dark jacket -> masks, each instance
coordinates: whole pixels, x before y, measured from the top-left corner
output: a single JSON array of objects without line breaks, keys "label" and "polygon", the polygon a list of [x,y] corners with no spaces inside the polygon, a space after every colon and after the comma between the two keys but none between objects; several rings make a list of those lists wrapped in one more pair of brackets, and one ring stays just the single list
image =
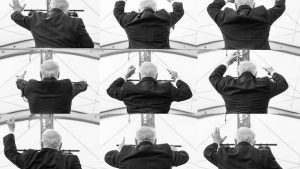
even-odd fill
[{"label": "dark jacket", "polygon": [[182,3],[174,2],[173,5],[173,12],[169,13],[164,9],[156,11],[156,12],[151,9],[145,9],[143,12],[139,13],[133,11],[129,13],[124,13],[125,1],[117,1],[115,4],[114,15],[117,20],[121,26],[126,32],[129,42],[129,48],[154,49],[166,49],[170,48],[169,42],[170,28],[174,26],[181,18],[184,14],[183,5]]},{"label": "dark jacket", "polygon": [[40,48],[93,48],[94,44],[92,40],[86,30],[83,22],[81,18],[74,18],[67,15],[59,9],[53,8],[49,14],[40,12],[37,11],[33,12],[32,16],[25,16],[20,12],[15,12],[10,16],[14,22],[28,30],[32,33],[35,43],[35,47]]},{"label": "dark jacket", "polygon": [[204,157],[213,164],[220,169],[282,169],[276,161],[270,149],[269,148],[259,149],[256,148],[250,145],[249,143],[245,142],[240,142],[235,148],[223,147],[224,146],[218,147],[218,143],[214,143],[206,147],[204,151]]},{"label": "dark jacket", "polygon": [[64,154],[61,152],[57,150],[46,148],[42,149],[41,151],[33,150],[29,150],[22,153],[18,153],[15,142],[15,138],[13,134],[8,134],[3,138],[4,148],[4,153],[7,158],[15,165],[19,168],[24,169],[43,169],[47,168],[56,169],[81,169],[81,165],[79,160],[77,156],[75,155],[68,154]]},{"label": "dark jacket", "polygon": [[245,5],[240,6],[237,11],[230,8],[225,8],[224,10],[220,10],[225,6],[225,0],[214,0],[214,2],[209,5],[207,9],[209,15],[216,23],[219,27],[222,33],[225,44],[225,49],[270,49],[269,42],[269,34],[271,26],[283,13],[285,10],[285,0],[275,0],[275,4],[273,8],[267,9],[263,6],[259,6],[253,9],[249,6]]},{"label": "dark jacket", "polygon": [[71,110],[72,100],[75,96],[81,92],[85,91],[87,89],[87,85],[84,81],[73,83],[68,79],[61,80],[57,80],[53,78],[46,78],[41,81],[32,80],[26,81],[21,79],[17,80],[17,88],[22,91],[22,95],[28,100],[30,111],[33,114],[68,114]]},{"label": "dark jacket", "polygon": [[131,82],[125,82],[123,78],[119,78],[112,83],[107,90],[108,95],[114,98],[124,102],[127,107],[128,114],[135,113],[168,113],[172,102],[175,101],[183,101],[188,99],[192,97],[192,93],[189,87],[184,81],[178,80],[176,84],[177,88],[173,86],[171,82],[164,83],[160,83],[151,77],[144,77],[139,83],[135,84]]},{"label": "dark jacket", "polygon": [[226,65],[220,65],[213,71],[209,78],[210,82],[217,91],[223,98],[225,102],[227,113],[245,113],[258,114],[267,113],[268,104],[270,99],[275,96],[283,92],[288,88],[288,84],[283,76],[277,73],[273,73],[272,80],[267,77],[257,78],[249,72],[244,72],[240,77],[236,78],[230,76],[222,77],[226,71]]},{"label": "dark jacket", "polygon": [[111,166],[121,169],[170,169],[174,166],[184,165],[189,159],[189,155],[184,151],[172,151],[169,145],[165,144],[155,145],[150,142],[143,142],[136,146],[124,145],[120,152],[116,150],[109,151],[105,156],[105,162]]}]

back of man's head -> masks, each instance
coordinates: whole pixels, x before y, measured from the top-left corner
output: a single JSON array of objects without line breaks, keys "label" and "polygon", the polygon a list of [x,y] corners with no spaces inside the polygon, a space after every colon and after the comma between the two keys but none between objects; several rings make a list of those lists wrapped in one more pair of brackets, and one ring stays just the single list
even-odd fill
[{"label": "back of man's head", "polygon": [[255,4],[255,0],[235,0],[236,9],[237,9],[241,6],[244,5],[251,6],[249,7],[254,8]]},{"label": "back of man's head", "polygon": [[247,142],[252,145],[256,144],[255,143],[255,133],[250,128],[244,127],[240,127],[237,132],[236,135],[236,140],[237,144],[241,142]]},{"label": "back of man's head", "polygon": [[49,148],[58,150],[60,149],[62,137],[61,136],[58,132],[52,129],[48,129],[42,134],[42,138],[43,148]]},{"label": "back of man's head", "polygon": [[41,67],[41,75],[42,79],[47,78],[54,78],[58,79],[60,71],[60,69],[58,63],[52,60],[48,60],[44,61]]},{"label": "back of man's head", "polygon": [[157,10],[157,5],[156,0],[140,0],[140,4],[139,5],[140,11],[142,11],[147,8],[150,8],[155,11]]},{"label": "back of man's head", "polygon": [[242,61],[238,67],[238,72],[239,76],[243,74],[245,72],[249,72],[254,76],[256,76],[257,72],[257,67],[253,62],[249,61]]},{"label": "back of man's head", "polygon": [[51,0],[51,7],[52,9],[55,8],[62,10],[64,13],[67,13],[69,9],[69,2],[66,0]]},{"label": "back of man's head", "polygon": [[153,63],[149,62],[143,62],[141,66],[140,67],[140,74],[141,78],[147,77],[151,77],[155,79],[156,79],[158,74],[157,72],[157,68]]},{"label": "back of man's head", "polygon": [[142,127],[138,130],[137,129],[136,135],[136,139],[138,145],[140,143],[146,141],[153,143],[154,145],[156,141],[156,133],[154,129],[150,127],[144,127],[146,126]]}]

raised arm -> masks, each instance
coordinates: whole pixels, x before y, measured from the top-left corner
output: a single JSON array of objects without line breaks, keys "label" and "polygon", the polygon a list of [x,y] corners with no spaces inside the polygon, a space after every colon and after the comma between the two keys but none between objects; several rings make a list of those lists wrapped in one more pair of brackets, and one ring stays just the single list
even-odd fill
[{"label": "raised arm", "polygon": [[188,99],[192,97],[193,95],[188,85],[184,81],[180,80],[179,76],[178,76],[177,72],[173,71],[169,71],[170,75],[171,73],[171,78],[175,81],[177,88],[171,84],[170,83],[171,87],[172,97],[173,101],[183,101]]},{"label": "raised arm", "polygon": [[80,93],[83,92],[87,90],[88,85],[86,81],[79,81],[81,82],[76,82],[72,84],[72,89],[73,97],[74,97]]},{"label": "raised arm", "polygon": [[82,19],[79,18],[79,25],[78,29],[80,30],[78,30],[79,36],[79,47],[82,48],[94,48],[94,44],[93,41],[89,35],[86,29]]},{"label": "raised arm", "polygon": [[210,17],[214,20],[217,25],[221,25],[220,24],[222,21],[224,17],[224,12],[221,10],[225,5],[226,4],[224,0],[214,0],[214,2],[213,2],[207,7],[207,11]]},{"label": "raised arm", "polygon": [[283,92],[288,89],[288,84],[285,78],[281,75],[277,73],[273,73],[273,76],[272,77],[274,81],[271,81],[270,84],[270,89],[271,97],[273,97]]},{"label": "raised arm", "polygon": [[172,166],[179,166],[184,164],[189,160],[189,156],[187,152],[185,151],[172,151]]},{"label": "raised arm", "polygon": [[117,150],[113,150],[108,152],[107,152],[105,156],[105,162],[109,165],[116,168],[119,168],[120,152]]},{"label": "raised arm", "polygon": [[270,21],[270,23],[272,23],[276,21],[284,12],[286,8],[285,4],[285,0],[275,0],[275,4],[273,8],[272,6],[272,8],[268,9],[268,13]]},{"label": "raised arm", "polygon": [[170,13],[171,17],[171,26],[173,26],[183,17],[184,13],[183,4],[181,2],[177,2],[174,0],[168,0],[171,4],[172,2],[173,12]]},{"label": "raised arm", "polygon": [[27,4],[21,5],[18,0],[12,0],[12,4],[9,4],[12,9],[13,9],[14,13],[12,13],[11,18],[14,22],[28,30],[30,30],[30,28],[32,17],[26,16],[23,15],[22,12],[24,9],[26,5]]},{"label": "raised arm", "polygon": [[130,17],[131,18],[135,15],[133,14],[138,14],[134,12],[130,13],[125,13],[124,10],[126,2],[126,0],[117,0],[115,4],[114,10],[113,12],[116,19],[121,26],[122,27],[124,28],[126,24],[130,21]]}]

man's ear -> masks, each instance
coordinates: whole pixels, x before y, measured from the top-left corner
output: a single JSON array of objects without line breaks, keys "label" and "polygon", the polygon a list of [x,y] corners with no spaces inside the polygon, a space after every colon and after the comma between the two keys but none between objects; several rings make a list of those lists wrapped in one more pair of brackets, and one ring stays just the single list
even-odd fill
[{"label": "man's ear", "polygon": [[140,81],[142,79],[141,74],[139,71],[139,75]]},{"label": "man's ear", "polygon": [[158,74],[157,72],[155,79],[157,80],[158,76]]},{"label": "man's ear", "polygon": [[237,139],[234,139],[235,145],[239,144],[237,143]]},{"label": "man's ear", "polygon": [[157,139],[155,137],[154,144],[158,143],[157,142]]},{"label": "man's ear", "polygon": [[135,144],[138,145],[138,142],[136,138],[135,139]]},{"label": "man's ear", "polygon": [[59,79],[60,73],[61,72],[58,72],[57,79]]},{"label": "man's ear", "polygon": [[41,70],[40,72],[40,78],[43,79],[42,76]]}]

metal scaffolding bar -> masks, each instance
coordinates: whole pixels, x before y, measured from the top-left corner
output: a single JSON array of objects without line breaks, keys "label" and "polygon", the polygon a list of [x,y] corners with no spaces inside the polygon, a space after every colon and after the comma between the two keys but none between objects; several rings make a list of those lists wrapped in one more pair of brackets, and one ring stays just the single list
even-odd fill
[{"label": "metal scaffolding bar", "polygon": [[[250,128],[251,126],[251,121],[250,114],[237,114],[237,126],[238,128],[242,127],[246,127]],[[250,59],[250,50],[240,50],[239,53],[240,51],[240,56],[241,56],[243,57],[238,57],[237,62],[238,66],[239,65],[241,61],[249,61]]]},{"label": "metal scaffolding bar", "polygon": [[[153,114],[148,113],[146,114],[141,114],[141,126],[155,127],[155,115]],[[139,65],[140,65],[144,62],[151,62],[151,51],[149,50],[145,51],[139,51]]]}]

